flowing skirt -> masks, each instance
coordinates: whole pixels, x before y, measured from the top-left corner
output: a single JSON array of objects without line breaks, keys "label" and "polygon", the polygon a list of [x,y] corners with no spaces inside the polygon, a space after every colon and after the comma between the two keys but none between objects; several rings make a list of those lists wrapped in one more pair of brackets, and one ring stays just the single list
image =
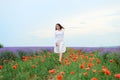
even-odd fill
[{"label": "flowing skirt", "polygon": [[57,53],[64,53],[66,51],[66,47],[65,46],[64,41],[62,41],[58,43],[58,45],[57,47],[55,43],[54,49],[54,52]]}]

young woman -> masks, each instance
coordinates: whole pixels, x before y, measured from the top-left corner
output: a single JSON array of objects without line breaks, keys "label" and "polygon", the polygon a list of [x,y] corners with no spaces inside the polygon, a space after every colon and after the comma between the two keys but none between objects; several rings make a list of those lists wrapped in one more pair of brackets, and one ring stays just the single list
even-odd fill
[{"label": "young woman", "polygon": [[58,23],[55,25],[55,44],[54,51],[55,53],[59,53],[59,61],[61,64],[62,56],[62,52],[63,54],[66,50],[66,48],[64,42],[64,29],[63,31],[64,27],[63,27]]}]

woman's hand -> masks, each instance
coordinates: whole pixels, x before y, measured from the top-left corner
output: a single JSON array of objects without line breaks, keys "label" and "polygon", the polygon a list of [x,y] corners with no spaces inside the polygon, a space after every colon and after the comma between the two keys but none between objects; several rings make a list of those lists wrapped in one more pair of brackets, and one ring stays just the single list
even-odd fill
[{"label": "woman's hand", "polygon": [[56,46],[58,46],[58,43],[56,43]]}]

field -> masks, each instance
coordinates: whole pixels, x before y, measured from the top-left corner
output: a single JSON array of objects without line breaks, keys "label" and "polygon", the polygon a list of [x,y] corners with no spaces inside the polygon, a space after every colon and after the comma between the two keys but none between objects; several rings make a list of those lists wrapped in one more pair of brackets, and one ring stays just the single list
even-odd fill
[{"label": "field", "polygon": [[67,48],[66,52],[63,54],[62,63],[59,63],[58,60],[59,55],[53,52],[53,48],[49,47],[49,48],[26,48],[1,48],[0,51],[0,80],[120,80],[120,47],[108,48],[76,48],[78,47],[71,48]]}]

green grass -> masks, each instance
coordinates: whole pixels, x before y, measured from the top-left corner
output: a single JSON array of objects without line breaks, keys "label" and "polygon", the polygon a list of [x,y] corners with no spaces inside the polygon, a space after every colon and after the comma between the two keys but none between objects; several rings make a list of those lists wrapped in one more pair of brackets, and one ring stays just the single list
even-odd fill
[{"label": "green grass", "polygon": [[[40,52],[36,52],[35,54],[31,55],[25,55],[25,53],[20,52],[18,56],[16,56],[13,54],[9,52],[6,52],[6,54],[1,55],[0,62],[2,67],[0,70],[0,80],[57,80],[57,76],[59,75],[63,78],[58,80],[90,80],[94,77],[98,79],[96,80],[119,80],[114,77],[114,75],[120,73],[120,54],[108,53],[110,54],[101,55],[103,56],[98,55],[98,52],[94,52],[90,53],[84,52],[79,51],[68,48],[66,52],[66,53],[63,54],[62,64],[59,64],[58,61],[59,55],[51,52],[43,51],[42,53]],[[110,71],[110,74],[108,75],[104,74],[102,70],[102,68],[104,65],[106,69]],[[88,68],[88,63],[89,63],[93,64],[92,65],[88,71],[85,69]],[[82,68],[81,70],[80,66],[82,63],[84,66],[83,70]],[[51,70],[54,69],[53,73],[49,73],[49,70]],[[94,72],[93,74],[93,70],[96,70],[95,74]],[[72,70],[73,74],[69,74]],[[87,73],[86,77],[85,75],[84,77],[84,73]],[[113,60],[113,62],[110,62],[110,60]],[[13,66],[15,66],[15,69],[13,69]],[[22,59],[26,58],[25,59],[25,60]],[[23,57],[24,56],[26,57]],[[62,72],[64,73],[61,73]]]}]

